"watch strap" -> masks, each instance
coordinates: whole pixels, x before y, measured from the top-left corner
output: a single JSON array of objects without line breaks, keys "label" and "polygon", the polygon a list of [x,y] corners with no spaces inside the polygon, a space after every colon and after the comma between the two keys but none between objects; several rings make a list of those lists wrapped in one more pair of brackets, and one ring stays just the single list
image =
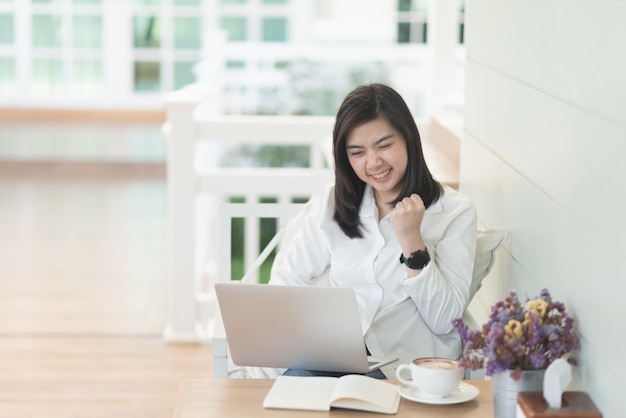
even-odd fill
[{"label": "watch strap", "polygon": [[401,253],[399,261],[403,264],[412,269],[419,270],[423,269],[430,261],[430,255],[427,248],[423,250],[419,250],[412,252],[408,258],[404,257],[404,253]]}]

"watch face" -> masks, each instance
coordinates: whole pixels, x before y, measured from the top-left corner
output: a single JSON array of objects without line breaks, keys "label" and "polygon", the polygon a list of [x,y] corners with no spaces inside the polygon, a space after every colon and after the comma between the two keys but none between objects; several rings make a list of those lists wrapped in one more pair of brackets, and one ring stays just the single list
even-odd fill
[{"label": "watch face", "polygon": [[427,265],[430,260],[430,257],[427,249],[423,251],[420,250],[413,252],[410,256],[405,262],[408,267],[412,269],[423,269]]}]

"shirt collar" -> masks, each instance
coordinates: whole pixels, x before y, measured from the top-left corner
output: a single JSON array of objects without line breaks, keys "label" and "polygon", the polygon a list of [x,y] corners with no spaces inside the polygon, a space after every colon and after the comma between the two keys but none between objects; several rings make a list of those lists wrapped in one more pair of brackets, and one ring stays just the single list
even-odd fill
[{"label": "shirt collar", "polygon": [[366,184],[360,209],[359,210],[359,218],[374,217],[377,215],[377,210],[374,197],[373,188],[368,184]]}]

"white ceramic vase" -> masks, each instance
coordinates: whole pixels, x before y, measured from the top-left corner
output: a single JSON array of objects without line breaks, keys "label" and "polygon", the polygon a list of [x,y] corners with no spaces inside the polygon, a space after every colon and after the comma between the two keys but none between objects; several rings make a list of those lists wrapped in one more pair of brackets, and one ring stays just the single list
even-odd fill
[{"label": "white ceramic vase", "polygon": [[543,391],[543,381],[545,369],[539,370],[531,370],[523,371],[519,380],[516,380],[511,377],[511,370],[492,375],[492,384],[494,400],[494,406],[495,418],[516,418],[517,397],[519,392],[526,391]]}]

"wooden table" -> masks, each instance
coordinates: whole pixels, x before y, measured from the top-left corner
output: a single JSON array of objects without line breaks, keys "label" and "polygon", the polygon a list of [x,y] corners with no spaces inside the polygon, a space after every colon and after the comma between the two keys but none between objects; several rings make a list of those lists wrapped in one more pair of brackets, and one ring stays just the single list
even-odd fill
[{"label": "wooden table", "polygon": [[[329,412],[268,409],[263,408],[262,403],[274,380],[258,379],[188,379],[181,384],[177,403],[174,414],[174,418],[249,417],[271,417],[286,418],[313,417],[317,418],[347,416],[386,416],[382,414],[375,414],[342,409],[333,409]],[[402,398],[396,417],[429,418],[445,417],[466,418],[490,418],[494,416],[491,381],[487,380],[465,381],[475,386],[480,390],[478,397],[468,402],[452,405],[434,405],[418,403]]]}]

